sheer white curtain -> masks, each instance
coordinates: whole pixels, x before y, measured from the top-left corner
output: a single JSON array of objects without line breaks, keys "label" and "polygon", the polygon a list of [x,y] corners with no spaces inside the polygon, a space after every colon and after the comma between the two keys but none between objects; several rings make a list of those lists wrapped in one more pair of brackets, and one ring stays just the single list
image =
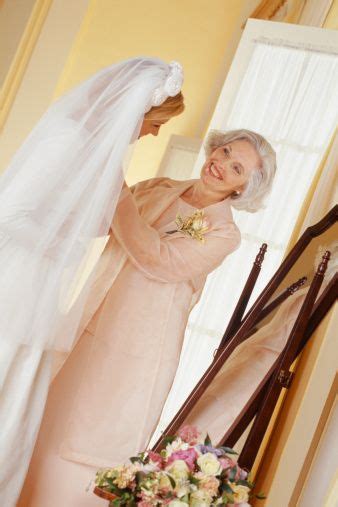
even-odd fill
[{"label": "sheer white curtain", "polygon": [[[338,116],[338,54],[302,49],[256,41],[251,58],[235,98],[230,114],[217,124],[213,123],[211,128],[228,129],[245,128],[257,131],[266,137],[277,151],[278,173],[265,209],[255,214],[235,211],[234,216],[242,234],[242,243],[240,249],[230,256],[208,279],[201,300],[191,313],[186,333],[179,369],[172,389],[163,412],[157,432],[164,429],[210,363],[214,352],[221,338],[251,268],[252,263],[261,243],[268,242],[268,250],[253,297],[259,293],[275,271],[283,257],[300,209],[336,125]],[[196,167],[194,172],[196,177],[200,168]],[[221,119],[218,111],[217,118]]]},{"label": "sheer white curtain", "polygon": [[301,228],[301,233],[310,225],[316,222],[338,202],[338,127],[333,138],[332,143],[318,182],[310,205],[308,209]]}]

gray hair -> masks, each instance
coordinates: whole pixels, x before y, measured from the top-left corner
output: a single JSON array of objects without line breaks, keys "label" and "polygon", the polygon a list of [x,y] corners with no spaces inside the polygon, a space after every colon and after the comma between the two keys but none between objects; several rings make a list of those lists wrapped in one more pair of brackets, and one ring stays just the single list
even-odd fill
[{"label": "gray hair", "polygon": [[256,132],[244,129],[226,131],[212,130],[207,137],[205,144],[205,151],[207,156],[210,156],[213,151],[218,148],[236,140],[244,140],[249,142],[256,150],[261,160],[261,167],[252,172],[249,180],[243,192],[238,196],[231,196],[231,205],[240,210],[245,210],[251,212],[255,212],[264,207],[263,203],[264,199],[271,189],[276,170],[276,153],[268,141],[262,136]]}]

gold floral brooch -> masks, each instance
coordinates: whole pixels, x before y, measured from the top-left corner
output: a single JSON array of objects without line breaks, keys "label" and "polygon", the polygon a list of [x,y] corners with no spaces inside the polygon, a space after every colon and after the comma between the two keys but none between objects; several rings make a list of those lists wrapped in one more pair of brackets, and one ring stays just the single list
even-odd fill
[{"label": "gold floral brooch", "polygon": [[205,241],[204,235],[209,229],[208,225],[204,217],[204,210],[197,210],[191,215],[183,218],[179,213],[176,216],[175,224],[177,225],[177,229],[172,231],[168,231],[167,234],[172,234],[177,232],[181,232],[188,235],[194,239],[198,240],[199,242],[204,243]]}]

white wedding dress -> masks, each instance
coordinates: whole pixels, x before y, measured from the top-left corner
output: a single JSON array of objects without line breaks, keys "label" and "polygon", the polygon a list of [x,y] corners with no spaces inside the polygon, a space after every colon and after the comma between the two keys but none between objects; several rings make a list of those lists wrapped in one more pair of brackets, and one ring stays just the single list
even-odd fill
[{"label": "white wedding dress", "polygon": [[[181,66],[175,62],[168,64],[157,58],[138,57],[103,69],[58,100],[48,109],[16,154],[0,180],[0,425],[0,507],[12,507],[16,503],[30,459],[46,399],[55,354],[67,355],[73,348],[88,297],[98,272],[94,269],[73,305],[79,280],[92,250],[93,239],[107,236],[124,178],[123,169],[132,143],[137,140],[144,115],[151,107],[161,105],[168,96],[176,96],[181,89],[183,78]],[[101,293],[97,298],[96,305],[100,304]]]}]

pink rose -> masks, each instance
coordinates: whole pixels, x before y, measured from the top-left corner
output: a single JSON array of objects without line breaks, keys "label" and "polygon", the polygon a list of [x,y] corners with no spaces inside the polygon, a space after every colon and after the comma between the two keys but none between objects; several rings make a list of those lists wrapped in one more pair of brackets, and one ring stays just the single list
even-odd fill
[{"label": "pink rose", "polygon": [[195,427],[191,425],[185,425],[178,430],[178,436],[185,442],[191,445],[195,445],[197,443],[198,439],[200,436],[200,434],[196,427]]},{"label": "pink rose", "polygon": [[221,464],[223,469],[229,468],[229,467],[231,468],[237,464],[231,459],[227,457],[222,457],[218,459]]},{"label": "pink rose", "polygon": [[163,460],[160,454],[157,453],[152,451],[148,451],[148,456],[150,461],[156,464],[161,470],[163,467]]},{"label": "pink rose", "polygon": [[146,501],[142,500],[138,502],[137,501],[137,506],[140,507],[153,507],[153,503]]},{"label": "pink rose", "polygon": [[205,491],[206,493],[212,497],[217,495],[220,482],[216,477],[212,476],[205,476],[203,473],[199,472],[193,475],[200,481],[199,484],[198,488],[201,490]]},{"label": "pink rose", "polygon": [[241,476],[241,471],[240,467],[237,466],[236,469],[237,467],[236,476],[235,474],[235,478],[236,482],[238,480],[240,480]]},{"label": "pink rose", "polygon": [[192,472],[195,468],[195,463],[198,456],[197,451],[193,448],[189,448],[191,449],[177,451],[171,454],[168,460],[168,465],[172,463],[173,461],[178,460],[183,460],[187,465],[188,467]]},{"label": "pink rose", "polygon": [[236,474],[234,478],[236,480],[242,479],[247,477],[247,474],[238,466],[236,462],[231,459],[227,457],[224,457],[219,459],[223,469],[228,469],[227,472],[227,476],[230,472],[230,468],[236,467]]},{"label": "pink rose", "polygon": [[248,472],[242,469],[240,471],[240,479],[243,480],[247,479],[248,476]]}]

